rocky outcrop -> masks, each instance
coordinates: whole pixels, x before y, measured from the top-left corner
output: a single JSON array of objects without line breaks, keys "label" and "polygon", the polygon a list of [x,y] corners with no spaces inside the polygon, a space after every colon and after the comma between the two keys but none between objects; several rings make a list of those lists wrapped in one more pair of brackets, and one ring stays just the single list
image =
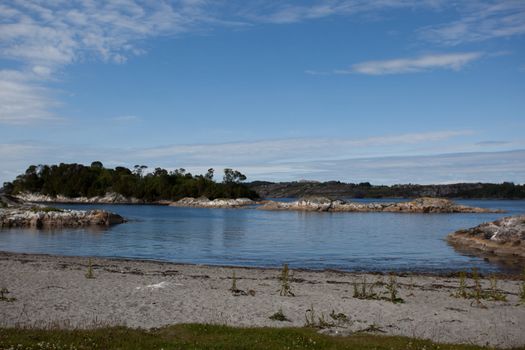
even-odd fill
[{"label": "rocky outcrop", "polygon": [[484,223],[472,228],[457,231],[449,235],[447,239],[450,244],[460,249],[472,249],[496,255],[511,255],[525,258],[525,214],[518,216],[506,217],[493,222]]},{"label": "rocky outcrop", "polygon": [[340,200],[334,200],[324,197],[308,197],[292,202],[282,202],[268,201],[258,208],[262,210],[290,210],[307,211],[330,212],[389,212],[412,213],[478,213],[501,212],[503,211],[460,205],[456,204],[450,200],[438,198],[430,198],[426,197],[407,202],[391,203],[365,203],[347,202]]},{"label": "rocky outcrop", "polygon": [[98,226],[108,226],[118,224],[125,222],[124,218],[117,214],[101,210],[81,211],[83,210],[68,210],[40,207],[34,207],[30,208],[24,207],[12,208],[0,209],[0,228],[23,228],[27,227],[36,228],[51,228],[74,227],[80,227],[97,225]]},{"label": "rocky outcrop", "polygon": [[210,200],[206,197],[194,198],[190,197],[186,197],[178,201],[170,203],[170,206],[185,207],[208,208],[237,208],[249,206],[257,204],[252,200],[247,198],[227,199],[218,199]]},{"label": "rocky outcrop", "polygon": [[145,202],[136,198],[130,197],[132,198],[125,197],[117,193],[108,193],[104,196],[86,197],[66,197],[61,195],[53,196],[46,195],[37,193],[22,193],[15,195],[18,199],[25,202],[44,203],[82,203],[91,204],[89,203],[98,204],[140,204]]}]

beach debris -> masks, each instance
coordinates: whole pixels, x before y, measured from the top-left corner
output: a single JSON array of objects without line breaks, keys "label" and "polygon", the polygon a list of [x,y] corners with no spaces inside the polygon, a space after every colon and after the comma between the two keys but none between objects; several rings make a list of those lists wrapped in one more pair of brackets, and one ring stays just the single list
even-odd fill
[{"label": "beach debris", "polygon": [[4,287],[0,289],[0,301],[12,302],[17,300],[13,297],[7,297],[7,294],[10,294],[10,291],[6,288]]},{"label": "beach debris", "polygon": [[175,283],[164,281],[158,283],[149,285],[136,287],[137,290],[146,289],[153,289],[153,290],[166,288],[167,287],[171,285],[172,286],[182,286],[184,285],[179,283]]}]

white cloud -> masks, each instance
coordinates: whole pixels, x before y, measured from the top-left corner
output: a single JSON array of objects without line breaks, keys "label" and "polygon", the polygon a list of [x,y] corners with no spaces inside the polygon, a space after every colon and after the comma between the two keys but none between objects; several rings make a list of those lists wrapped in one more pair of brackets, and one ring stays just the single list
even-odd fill
[{"label": "white cloud", "polygon": [[525,1],[519,0],[501,0],[499,1],[473,1],[460,3],[458,10],[461,15],[461,19],[457,20],[435,26],[429,26],[421,29],[420,34],[425,39],[447,45],[456,45],[468,42],[474,42],[497,38],[507,37],[525,34]]},{"label": "white cloud", "polygon": [[112,118],[110,118],[111,121],[119,123],[126,123],[140,121],[138,120],[142,119],[137,116],[133,115],[122,115],[124,116],[119,116]]},{"label": "white cloud", "polygon": [[278,2],[264,6],[260,6],[249,11],[249,9],[244,9],[243,14],[254,21],[280,24],[293,23],[336,15],[347,15],[364,14],[402,8],[435,8],[440,6],[443,1],[437,0],[398,0],[376,1],[348,0],[333,0],[329,1],[316,1],[312,3],[298,5],[287,2]]},{"label": "white cloud", "polygon": [[[0,123],[26,123],[57,118],[55,109],[57,104],[50,89],[43,87],[63,66],[94,59],[123,65],[131,57],[144,54],[142,42],[152,37],[165,36],[174,36],[190,32],[204,32],[218,26],[236,27],[264,23],[292,23],[332,16],[372,15],[395,9],[413,9],[458,8],[462,19],[439,26],[424,28],[421,32],[426,39],[452,44],[520,34],[525,33],[525,2],[508,0],[496,2],[488,1],[476,1],[455,5],[443,0],[384,0],[380,1],[340,0],[299,2],[287,1],[270,2],[264,1],[243,2],[194,0],[124,0],[112,1],[90,0],[54,1],[26,1],[20,0],[0,3],[0,58],[20,63],[20,74],[32,73],[30,79],[12,81],[3,78],[0,102],[8,104],[0,107]],[[439,68],[444,69],[458,69],[478,58],[479,53],[429,55],[418,58],[362,63],[336,73],[358,72],[368,74],[389,74]],[[310,69],[306,74],[325,74]],[[33,107],[26,104],[33,101]]]},{"label": "white cloud", "polygon": [[[50,111],[59,105],[53,97],[53,93],[51,89],[44,87],[39,84],[40,78],[31,72],[26,72],[10,70],[0,70],[0,123],[13,124],[27,124],[52,120],[60,120],[57,116]],[[43,70],[39,73],[45,73]]]},{"label": "white cloud", "polygon": [[352,65],[350,69],[344,70],[336,70],[334,74],[351,74],[355,73],[371,75],[398,74],[419,72],[436,69],[442,69],[459,70],[469,63],[482,57],[484,53],[478,52],[467,52],[465,53],[435,54],[421,56],[414,58],[403,58],[378,61],[368,61],[359,63]]},{"label": "white cloud", "polygon": [[0,157],[3,171],[0,175],[0,182],[9,181],[22,172],[31,164],[56,164],[62,162],[90,164],[93,160],[101,160],[107,167],[124,166],[131,167],[136,164],[144,164],[153,168],[158,166],[169,169],[182,167],[193,173],[204,173],[210,166],[220,172],[222,168],[233,167],[247,174],[250,180],[266,180],[279,181],[305,179],[318,180],[337,180],[353,182],[368,181],[385,184],[414,182],[425,183],[468,181],[486,181],[493,182],[510,181],[525,183],[525,139],[501,141],[480,139],[478,135],[468,130],[451,130],[392,135],[382,135],[357,139],[333,139],[319,138],[268,140],[217,144],[176,145],[145,148],[109,148],[98,145],[53,144],[37,142],[22,142],[0,143]]},{"label": "white cloud", "polygon": [[143,49],[135,46],[137,42],[152,36],[173,35],[191,30],[201,23],[214,23],[204,8],[208,8],[208,2],[187,0],[174,2],[164,1],[136,1],[132,0],[106,1],[16,1],[0,5],[0,58],[11,60],[20,63],[22,67],[17,70],[4,70],[0,72],[0,123],[17,124],[28,124],[45,120],[59,119],[54,111],[58,105],[50,88],[44,87],[46,82],[54,79],[54,72],[67,65],[85,60],[94,59],[122,64],[131,56],[143,54]]},{"label": "white cloud", "polygon": [[[493,182],[512,181],[518,183],[525,183],[525,149],[490,152],[462,152],[412,155],[401,152],[388,156],[358,156],[352,155],[339,159],[327,159],[321,154],[317,154],[317,158],[306,161],[297,161],[287,158],[290,154],[285,150],[280,151],[285,155],[274,155],[274,160],[269,162],[262,157],[255,157],[250,144],[246,152],[252,151],[251,160],[244,156],[244,151],[235,154],[241,157],[219,157],[213,152],[214,146],[210,145],[198,151],[203,153],[207,150],[212,153],[207,157],[198,158],[181,156],[173,157],[153,157],[141,158],[136,149],[114,149],[56,145],[45,145],[33,143],[0,144],[0,156],[3,160],[3,167],[0,173],[0,183],[13,180],[15,176],[23,172],[31,164],[56,164],[62,162],[80,162],[88,165],[94,160],[100,160],[107,167],[124,166],[131,167],[135,164],[145,164],[153,168],[158,166],[168,169],[183,167],[192,173],[203,174],[210,166],[219,172],[226,167],[233,167],[248,175],[249,180],[289,181],[302,179],[317,180],[337,180],[349,182],[369,181],[375,184],[418,183],[447,183],[464,181],[469,182]],[[244,145],[240,144],[236,149],[243,149]],[[331,149],[326,154],[338,151]],[[363,145],[373,142],[366,140]]]},{"label": "white cloud", "polygon": [[219,159],[225,162],[243,162],[248,163],[252,160],[259,162],[273,162],[280,161],[342,158],[351,155],[355,156],[375,152],[379,154],[391,152],[394,146],[400,147],[426,143],[427,144],[457,137],[470,135],[474,132],[467,130],[460,131],[446,131],[417,133],[371,137],[360,139],[344,139],[324,138],[263,140],[259,141],[215,144],[181,145],[175,145],[149,148],[135,151],[135,156],[146,159],[163,159],[173,158],[186,161],[205,163],[214,162]]}]

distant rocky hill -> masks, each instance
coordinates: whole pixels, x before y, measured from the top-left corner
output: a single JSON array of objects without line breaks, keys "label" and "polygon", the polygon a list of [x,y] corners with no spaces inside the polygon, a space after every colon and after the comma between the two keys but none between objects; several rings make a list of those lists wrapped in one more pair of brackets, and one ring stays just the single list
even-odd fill
[{"label": "distant rocky hill", "polygon": [[440,185],[426,185],[406,184],[387,186],[382,185],[378,186],[367,183],[345,183],[337,181],[319,182],[310,181],[288,182],[281,182],[277,183],[260,181],[256,181],[247,184],[249,188],[258,193],[261,198],[285,198],[289,197],[298,198],[308,196],[325,196],[335,198],[349,197],[356,198],[406,198],[429,197],[456,198],[525,199],[525,185],[517,185],[508,181],[500,184],[484,183],[463,183]]}]

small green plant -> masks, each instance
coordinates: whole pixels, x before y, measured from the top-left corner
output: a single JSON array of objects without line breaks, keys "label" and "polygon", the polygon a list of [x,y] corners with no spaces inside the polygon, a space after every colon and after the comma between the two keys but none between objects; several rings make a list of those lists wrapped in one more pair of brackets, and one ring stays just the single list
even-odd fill
[{"label": "small green plant", "polygon": [[237,280],[235,271],[233,271],[232,278],[232,284],[230,290],[231,292],[232,290],[232,292],[237,290]]},{"label": "small green plant", "polygon": [[394,274],[390,274],[388,283],[385,286],[389,294],[389,296],[388,300],[392,302],[393,303],[404,303],[404,300],[398,296],[397,281],[396,277]]},{"label": "small green plant", "polygon": [[386,333],[386,331],[384,330],[379,326],[374,323],[363,329],[356,331],[356,333]]},{"label": "small green plant", "polygon": [[336,326],[333,322],[328,322],[325,318],[323,313],[322,312],[320,317],[316,317],[315,310],[312,304],[309,310],[308,308],[305,313],[305,327],[310,328],[314,328],[323,329],[328,328]]},{"label": "small green plant", "polygon": [[521,304],[525,304],[525,268],[524,268],[522,276],[522,279],[520,287],[519,295],[519,299]]},{"label": "small green plant", "polygon": [[459,274],[459,284],[458,289],[455,294],[453,294],[454,297],[461,298],[468,298],[467,288],[466,279],[466,273],[465,271],[461,271]]},{"label": "small green plant", "polygon": [[312,303],[310,309],[307,309],[305,313],[305,327],[315,327],[316,322],[315,319],[315,310]]},{"label": "small green plant", "polygon": [[7,297],[7,294],[10,294],[10,291],[6,288],[5,287],[0,289],[0,301],[12,302],[16,300],[16,298],[11,297]]},{"label": "small green plant", "polygon": [[290,274],[288,264],[284,264],[279,278],[281,286],[280,291],[280,296],[295,296],[291,289],[290,280]]},{"label": "small green plant", "polygon": [[482,304],[481,299],[483,299],[483,291],[481,285],[480,277],[477,268],[473,268],[472,271],[472,277],[474,281],[474,290],[470,297],[475,299],[473,302],[475,301],[477,305],[481,307],[485,307],[483,303]]},{"label": "small green plant", "polygon": [[86,273],[85,276],[88,279],[95,279],[92,265],[92,260],[90,259],[89,258],[88,268]]},{"label": "small green plant", "polygon": [[350,323],[350,321],[349,317],[342,313],[337,313],[337,315],[333,309],[329,316],[331,317],[338,326],[342,326]]},{"label": "small green plant", "polygon": [[[235,271],[233,271],[232,278],[232,284],[229,290],[231,291],[234,296],[240,296],[242,295],[245,296],[249,294],[244,291],[245,290],[238,289],[237,284],[237,279]],[[253,290],[253,295],[255,295],[255,293]]]},{"label": "small green plant", "polygon": [[61,212],[65,211],[62,209],[52,207],[31,207],[30,211],[31,210],[33,212],[46,212],[44,213],[53,212]]},{"label": "small green plant", "polygon": [[353,286],[353,297],[358,299],[367,300],[374,300],[379,299],[378,295],[374,292],[374,284],[372,283],[368,284],[366,278],[366,276],[363,276],[362,283],[360,284],[354,281]]},{"label": "small green plant", "polygon": [[495,301],[507,301],[507,299],[505,295],[498,289],[497,284],[497,278],[494,274],[490,279],[491,289],[490,288],[489,298]]},{"label": "small green plant", "polygon": [[282,322],[287,321],[285,322],[290,322],[290,321],[284,314],[282,310],[282,308],[280,308],[277,312],[270,316],[269,319],[276,321],[280,321]]}]

